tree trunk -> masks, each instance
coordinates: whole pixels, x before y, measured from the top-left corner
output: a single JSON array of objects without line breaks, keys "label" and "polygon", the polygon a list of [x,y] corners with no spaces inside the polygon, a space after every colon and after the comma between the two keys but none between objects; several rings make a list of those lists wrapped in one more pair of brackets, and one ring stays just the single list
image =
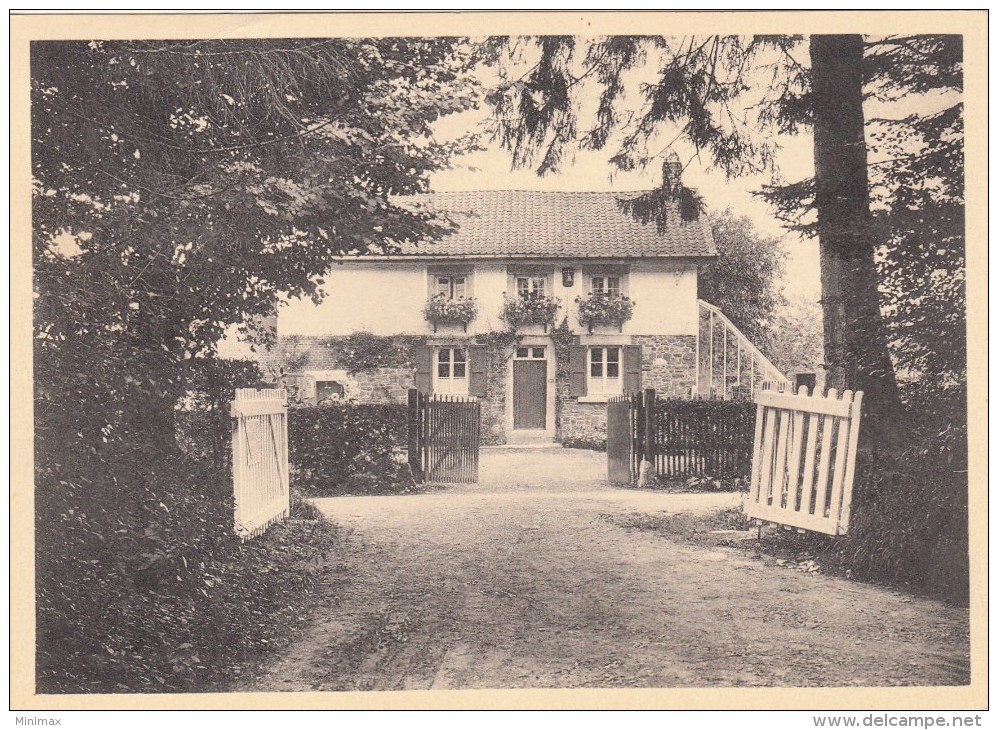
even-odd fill
[{"label": "tree trunk", "polygon": [[812,35],[810,43],[814,124],[814,151],[825,353],[828,388],[864,390],[864,445],[897,445],[901,436],[902,409],[880,309],[875,258],[876,242],[871,220],[863,106],[863,38],[859,35]]}]

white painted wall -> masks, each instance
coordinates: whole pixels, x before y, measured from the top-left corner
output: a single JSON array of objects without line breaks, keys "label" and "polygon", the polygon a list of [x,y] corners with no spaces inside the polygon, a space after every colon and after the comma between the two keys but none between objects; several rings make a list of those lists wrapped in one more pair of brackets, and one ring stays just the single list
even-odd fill
[{"label": "white painted wall", "polygon": [[[326,296],[318,306],[309,299],[288,301],[278,312],[278,335],[343,336],[359,330],[380,335],[401,334],[433,334],[432,326],[422,317],[429,290],[428,265],[420,262],[348,262],[334,267],[326,277]],[[634,318],[624,325],[623,334],[697,334],[697,280],[695,264],[665,260],[632,261],[626,280],[626,292],[635,302]],[[507,289],[507,264],[500,262],[480,261],[474,263],[473,295],[478,301],[478,317],[467,329],[470,334],[502,329],[503,324],[499,317],[504,293]],[[561,299],[563,314],[567,312],[572,329],[579,331],[574,298],[587,292],[587,281],[583,272],[593,264],[582,259],[553,263],[553,294]],[[574,287],[564,288],[562,281],[562,269],[571,265],[576,271]],[[439,334],[463,334],[463,328],[457,327],[440,328]]]},{"label": "white painted wall", "polygon": [[640,261],[632,264],[629,276],[629,295],[635,302],[633,317],[624,327],[624,333],[637,334],[660,334],[665,335],[684,334],[697,335],[698,316],[697,299],[697,270],[695,264],[682,264],[665,261]]},{"label": "white painted wall", "polygon": [[422,264],[394,263],[390,265],[351,262],[334,266],[324,279],[326,296],[317,306],[309,299],[288,301],[278,312],[278,335],[282,337],[290,335],[332,336],[346,335],[358,331],[366,331],[380,335],[426,332],[428,325],[423,316],[423,308],[426,304],[428,289],[426,266]]}]

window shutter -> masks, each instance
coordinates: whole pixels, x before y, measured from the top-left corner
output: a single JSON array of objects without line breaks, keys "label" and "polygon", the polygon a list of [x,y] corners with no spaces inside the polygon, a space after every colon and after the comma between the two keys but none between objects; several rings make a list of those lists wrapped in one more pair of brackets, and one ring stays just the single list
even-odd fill
[{"label": "window shutter", "polygon": [[432,392],[433,347],[428,346],[418,346],[415,352],[416,367],[415,386],[421,392],[428,395]]},{"label": "window shutter", "polygon": [[570,374],[569,380],[570,394],[573,396],[585,396],[587,393],[587,381],[586,372],[587,348],[583,346],[574,346],[570,348],[569,358]]},{"label": "window shutter", "polygon": [[469,395],[480,397],[485,397],[487,394],[487,372],[488,364],[487,347],[480,345],[468,346],[469,367]]},{"label": "window shutter", "polygon": [[641,372],[642,350],[641,345],[631,345],[622,347],[623,353],[623,389],[624,393],[631,393],[640,392],[642,385]]}]

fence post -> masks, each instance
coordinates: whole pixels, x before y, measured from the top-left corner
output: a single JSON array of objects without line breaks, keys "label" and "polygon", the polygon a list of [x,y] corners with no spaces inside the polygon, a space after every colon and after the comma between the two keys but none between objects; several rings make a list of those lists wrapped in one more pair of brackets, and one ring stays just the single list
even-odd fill
[{"label": "fence post", "polygon": [[647,388],[644,394],[644,436],[645,442],[643,450],[644,454],[644,460],[653,462],[655,457],[655,432],[654,428],[655,418],[654,414],[656,394],[654,388]]},{"label": "fence post", "polygon": [[655,457],[655,413],[655,389],[648,388],[644,390],[642,402],[643,410],[641,415],[642,423],[642,443],[641,447],[642,455],[639,465],[638,480],[638,486],[645,486],[649,480],[653,478],[655,473],[654,461]]},{"label": "fence post", "polygon": [[423,481],[420,453],[420,434],[419,391],[415,389],[408,389],[407,428],[407,452],[410,469],[416,481]]}]

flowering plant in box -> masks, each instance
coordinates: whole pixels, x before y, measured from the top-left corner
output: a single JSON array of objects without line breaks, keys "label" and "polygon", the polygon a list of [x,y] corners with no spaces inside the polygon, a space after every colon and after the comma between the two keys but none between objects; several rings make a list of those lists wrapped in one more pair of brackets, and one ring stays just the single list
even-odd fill
[{"label": "flowering plant in box", "polygon": [[605,292],[595,291],[586,296],[575,297],[578,308],[578,318],[581,325],[588,328],[591,333],[593,326],[602,325],[616,325],[620,327],[633,316],[634,302],[629,297],[622,295],[612,295]]},{"label": "flowering plant in box", "polygon": [[460,324],[467,328],[467,324],[474,320],[477,315],[477,301],[473,298],[466,298],[452,299],[441,293],[429,299],[424,309],[424,316],[426,320],[433,324],[435,332],[438,324]]},{"label": "flowering plant in box", "polygon": [[524,296],[508,297],[504,296],[504,302],[500,314],[501,319],[507,323],[513,330],[526,325],[543,325],[546,332],[549,325],[553,325],[560,303],[557,298],[535,294],[531,294]]}]

